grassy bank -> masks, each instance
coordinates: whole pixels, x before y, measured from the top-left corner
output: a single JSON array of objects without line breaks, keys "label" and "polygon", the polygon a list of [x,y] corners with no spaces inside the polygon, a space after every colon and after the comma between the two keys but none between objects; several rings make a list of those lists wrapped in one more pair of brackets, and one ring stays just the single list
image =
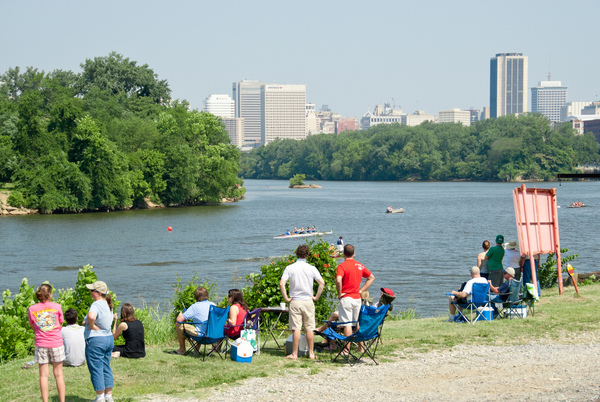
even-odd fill
[{"label": "grassy bank", "polygon": [[[475,325],[447,323],[444,317],[386,322],[383,335],[383,344],[378,351],[379,360],[384,362],[398,355],[410,358],[411,354],[449,348],[460,344],[499,345],[522,344],[534,340],[557,342],[567,342],[578,333],[600,330],[597,310],[600,300],[600,284],[581,287],[582,298],[577,297],[573,288],[567,288],[561,297],[556,289],[545,290],[540,301],[536,306],[535,316],[520,320],[498,320],[491,322],[480,322]],[[238,364],[231,361],[212,358],[205,362],[195,357],[181,357],[166,353],[176,347],[174,343],[163,346],[147,348],[147,358],[139,360],[115,359],[112,364],[115,377],[115,396],[119,401],[134,400],[141,395],[164,394],[172,396],[200,398],[211,387],[227,387],[239,380],[252,377],[276,376],[285,373],[314,374],[337,367],[328,361],[329,355],[322,353],[318,362],[311,362],[305,359],[294,362],[283,359],[283,351],[263,350],[260,356],[255,356],[251,364]],[[24,362],[32,359],[20,359],[0,366],[0,380],[3,385],[0,391],[0,400],[17,400],[22,401],[39,399],[38,369],[20,369]],[[64,368],[68,400],[75,401],[89,400],[94,395],[86,366],[77,368]],[[50,395],[57,396],[56,391],[51,374],[50,383]],[[440,304],[446,303],[446,298],[440,294]]]}]

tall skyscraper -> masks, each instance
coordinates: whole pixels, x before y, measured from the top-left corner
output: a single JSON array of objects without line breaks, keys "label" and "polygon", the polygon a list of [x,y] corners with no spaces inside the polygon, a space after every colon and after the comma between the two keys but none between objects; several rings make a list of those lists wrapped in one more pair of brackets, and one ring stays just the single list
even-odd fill
[{"label": "tall skyscraper", "polygon": [[547,117],[552,122],[557,122],[561,121],[560,115],[561,113],[561,107],[565,106],[567,102],[567,86],[562,86],[560,81],[541,81],[537,87],[531,87],[532,100],[531,111],[535,113],[540,113]]},{"label": "tall skyscraper", "polygon": [[499,53],[490,60],[490,117],[495,118],[507,115],[521,115],[528,111],[528,57],[520,53]]},{"label": "tall skyscraper", "polygon": [[243,80],[238,82],[233,83],[233,98],[235,102],[235,117],[244,118],[244,123],[243,144],[251,146],[261,142],[262,119],[261,88],[265,83],[253,80]]},{"label": "tall skyscraper", "polygon": [[286,139],[302,139],[306,137],[306,89],[305,85],[287,85],[265,84],[261,86],[261,102],[263,118],[262,120],[261,141],[265,145],[271,142],[277,138]]},{"label": "tall skyscraper", "polygon": [[203,110],[216,116],[223,117],[233,118],[235,115],[235,103],[229,95],[223,94],[212,94],[203,102],[204,106]]}]

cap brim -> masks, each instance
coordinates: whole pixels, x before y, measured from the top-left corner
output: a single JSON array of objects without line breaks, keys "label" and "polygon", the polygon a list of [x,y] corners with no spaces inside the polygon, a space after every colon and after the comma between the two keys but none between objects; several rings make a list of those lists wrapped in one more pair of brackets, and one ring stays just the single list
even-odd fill
[{"label": "cap brim", "polygon": [[93,284],[86,284],[86,286],[85,284],[86,288],[90,290],[94,290],[95,289]]}]

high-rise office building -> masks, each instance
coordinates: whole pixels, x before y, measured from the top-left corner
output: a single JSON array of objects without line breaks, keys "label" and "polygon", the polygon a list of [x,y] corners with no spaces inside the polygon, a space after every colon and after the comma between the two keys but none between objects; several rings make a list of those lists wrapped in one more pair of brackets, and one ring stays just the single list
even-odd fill
[{"label": "high-rise office building", "polygon": [[221,117],[229,136],[231,144],[239,148],[243,148],[244,119],[242,118]]},{"label": "high-rise office building", "polygon": [[223,94],[212,94],[203,102],[204,106],[203,110],[216,116],[233,118],[235,115],[235,103],[229,95]]},{"label": "high-rise office building", "polygon": [[567,87],[561,85],[561,81],[541,81],[537,87],[532,87],[531,90],[532,99],[531,106],[531,111],[534,113],[540,113],[547,117],[550,122],[557,122],[561,121],[560,117],[561,109],[567,102]]},{"label": "high-rise office building", "polygon": [[520,53],[499,53],[490,60],[490,117],[495,118],[507,115],[521,115],[528,111],[528,96],[527,92],[528,84],[528,57]]},{"label": "high-rise office building", "polygon": [[289,85],[263,84],[261,88],[262,125],[261,136],[261,141],[265,146],[277,138],[284,139],[295,139],[297,140],[306,138],[306,89],[305,85]]},{"label": "high-rise office building", "polygon": [[261,142],[262,117],[261,94],[261,88],[265,83],[253,80],[243,80],[238,82],[233,83],[233,99],[235,102],[235,117],[244,118],[244,125],[243,144],[252,146]]}]

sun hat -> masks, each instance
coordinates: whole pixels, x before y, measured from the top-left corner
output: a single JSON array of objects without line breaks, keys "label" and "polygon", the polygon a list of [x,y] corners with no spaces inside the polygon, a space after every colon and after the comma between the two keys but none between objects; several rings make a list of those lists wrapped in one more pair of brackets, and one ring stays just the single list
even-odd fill
[{"label": "sun hat", "polygon": [[509,249],[513,249],[513,250],[517,248],[517,241],[515,240],[511,240],[507,243],[506,244],[506,248]]},{"label": "sun hat", "polygon": [[105,282],[101,281],[97,281],[91,284],[86,284],[86,287],[90,290],[94,290],[102,294],[107,294],[108,292],[108,288]]},{"label": "sun hat", "polygon": [[508,268],[504,269],[504,273],[508,273],[510,276],[514,277],[515,275],[515,270],[511,267],[506,267]]},{"label": "sun hat", "polygon": [[473,274],[478,274],[480,273],[480,269],[476,266],[472,266],[470,269],[470,273]]},{"label": "sun hat", "polygon": [[392,296],[396,297],[395,296],[394,292],[391,289],[387,288],[383,288],[382,286],[381,291],[382,292],[391,296]]},{"label": "sun hat", "polygon": [[504,243],[504,236],[502,235],[497,235],[496,238],[496,242],[497,244],[501,244]]}]

